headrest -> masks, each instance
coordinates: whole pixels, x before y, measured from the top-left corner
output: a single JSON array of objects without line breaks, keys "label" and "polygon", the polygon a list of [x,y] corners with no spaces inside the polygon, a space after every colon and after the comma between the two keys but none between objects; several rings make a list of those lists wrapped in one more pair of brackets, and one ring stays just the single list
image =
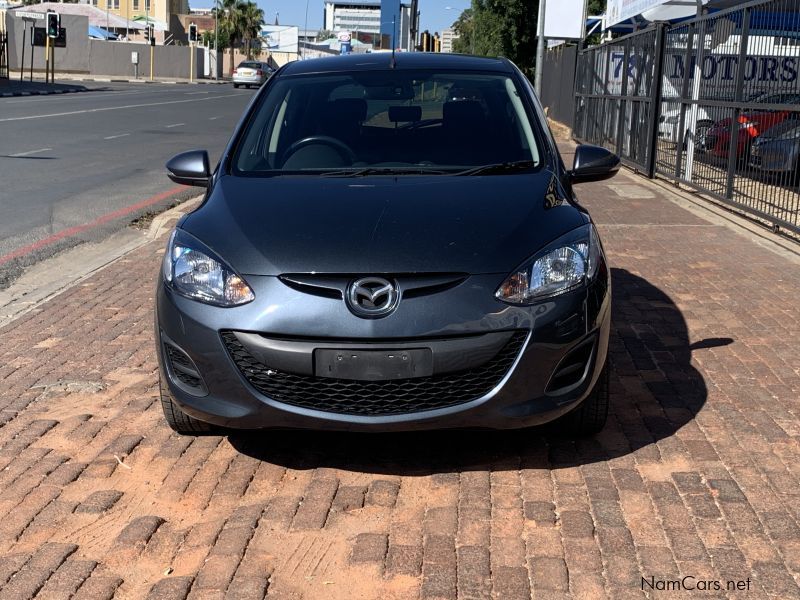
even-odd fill
[{"label": "headrest", "polygon": [[422,110],[421,106],[390,106],[388,113],[390,121],[395,123],[406,122],[416,122],[422,120]]},{"label": "headrest", "polygon": [[367,112],[367,103],[364,99],[350,98],[338,99],[328,103],[326,115],[332,118],[345,121],[361,123],[366,120]]},{"label": "headrest", "polygon": [[466,123],[485,122],[486,116],[480,103],[476,101],[452,101],[446,102],[443,106],[443,120],[446,126],[450,122]]}]

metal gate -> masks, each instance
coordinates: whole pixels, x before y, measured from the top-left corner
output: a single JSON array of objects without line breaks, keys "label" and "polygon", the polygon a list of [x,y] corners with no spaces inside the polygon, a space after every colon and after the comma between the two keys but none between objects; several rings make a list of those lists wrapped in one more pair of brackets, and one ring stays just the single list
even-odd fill
[{"label": "metal gate", "polygon": [[709,15],[670,28],[666,34],[664,76],[656,169],[658,173],[712,196],[726,204],[764,220],[774,227],[800,232],[800,43],[800,3],[796,0],[761,0]]},{"label": "metal gate", "polygon": [[578,58],[576,81],[576,108],[574,134],[579,141],[604,146],[617,153],[625,164],[652,177],[655,140],[655,124],[658,119],[664,25],[658,25],[582,51]]},{"label": "metal gate", "polygon": [[586,50],[579,55],[576,83],[576,109],[574,133],[576,140],[605,146],[616,152],[626,164],[652,177],[658,174],[691,187],[779,229],[800,233],[800,12],[800,0],[752,0],[734,7],[671,26],[659,25]]}]

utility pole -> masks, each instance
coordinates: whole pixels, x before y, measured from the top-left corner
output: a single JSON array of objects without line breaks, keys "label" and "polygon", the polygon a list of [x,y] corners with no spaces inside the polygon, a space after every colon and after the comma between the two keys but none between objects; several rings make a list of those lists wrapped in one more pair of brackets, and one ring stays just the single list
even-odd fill
[{"label": "utility pole", "polygon": [[214,59],[214,79],[218,80],[219,69],[218,62],[219,57],[218,44],[218,30],[219,24],[218,20],[219,4],[218,0],[215,3],[215,9],[214,13],[215,17],[215,41],[214,48],[215,52]]},{"label": "utility pole", "polygon": [[[304,30],[306,37],[308,34],[308,16],[309,4],[309,0],[306,0],[305,17],[304,26]],[[302,50],[302,58],[305,59],[306,51],[306,44],[309,42],[304,42]]]},{"label": "utility pole", "polygon": [[537,95],[541,97],[542,74],[545,48],[544,28],[544,24],[546,5],[546,0],[539,0],[539,6],[537,26],[537,47],[535,69],[535,80],[534,87]]}]

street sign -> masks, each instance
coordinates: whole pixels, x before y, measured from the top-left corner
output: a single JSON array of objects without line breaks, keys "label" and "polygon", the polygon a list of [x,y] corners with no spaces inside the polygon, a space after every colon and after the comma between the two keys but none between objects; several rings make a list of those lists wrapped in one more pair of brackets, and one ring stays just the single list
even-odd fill
[{"label": "street sign", "polygon": [[44,13],[33,12],[13,11],[11,14],[14,16],[24,19],[40,20],[46,18]]},{"label": "street sign", "polygon": [[545,7],[544,38],[569,39],[580,39],[584,38],[585,22],[585,12],[586,4],[585,0],[547,0]]},{"label": "street sign", "polygon": [[139,52],[135,51],[134,51],[132,52],[131,53],[131,63],[135,65],[139,65]]}]

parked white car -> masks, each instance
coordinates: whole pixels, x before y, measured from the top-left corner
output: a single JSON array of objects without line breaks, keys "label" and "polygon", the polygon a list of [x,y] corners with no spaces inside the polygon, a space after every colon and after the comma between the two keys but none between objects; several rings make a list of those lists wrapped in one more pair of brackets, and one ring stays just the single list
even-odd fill
[{"label": "parked white car", "polygon": [[254,86],[259,87],[270,78],[274,70],[266,63],[254,61],[244,61],[234,70],[232,78],[235,89],[241,86],[249,87]]}]

